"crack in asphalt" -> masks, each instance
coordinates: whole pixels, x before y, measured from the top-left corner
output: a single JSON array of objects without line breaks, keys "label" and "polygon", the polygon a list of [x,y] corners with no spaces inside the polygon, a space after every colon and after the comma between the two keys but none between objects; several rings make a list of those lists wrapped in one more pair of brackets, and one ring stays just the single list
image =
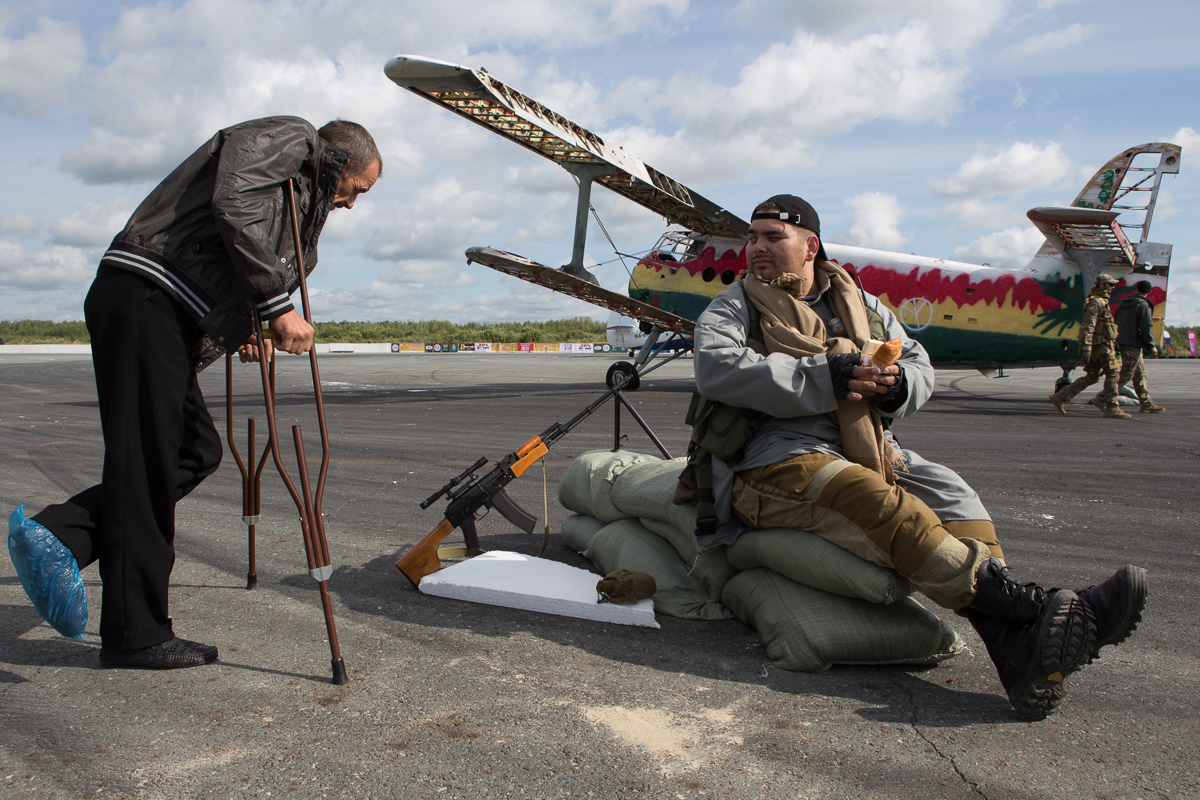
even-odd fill
[{"label": "crack in asphalt", "polygon": [[917,702],[911,689],[904,685],[894,676],[888,676],[897,689],[903,692],[909,701],[910,715],[909,724],[914,733],[930,747],[939,757],[948,762],[956,774],[971,791],[983,798],[987,799],[987,794],[983,791],[980,785],[971,780],[963,773],[954,757],[943,752],[936,742],[929,738],[919,726]]}]

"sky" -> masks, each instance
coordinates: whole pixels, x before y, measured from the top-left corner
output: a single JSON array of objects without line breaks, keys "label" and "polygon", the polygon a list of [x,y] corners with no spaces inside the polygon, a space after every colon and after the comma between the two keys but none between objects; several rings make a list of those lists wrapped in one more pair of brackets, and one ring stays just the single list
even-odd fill
[{"label": "sky", "polygon": [[[0,319],[81,320],[83,298],[106,246],[150,188],[216,130],[246,119],[292,113],[319,125],[333,118],[353,119],[372,131],[384,159],[383,177],[352,209],[333,211],[321,239],[319,265],[310,285],[315,320],[523,321],[587,315],[605,319],[605,312],[464,261],[467,247],[486,244],[555,266],[570,260],[576,192],[571,176],[549,162],[393,85],[382,73],[388,58],[409,53],[481,69],[746,219],[755,203],[780,192],[802,195],[818,209],[826,241],[1009,267],[1023,266],[1043,242],[1024,213],[1036,206],[1068,205],[1099,166],[1131,145],[1166,141],[1183,146],[1180,173],[1163,179],[1149,239],[1174,245],[1166,311],[1169,325],[1200,325],[1200,30],[1191,0],[1147,0],[1134,6],[1113,0],[571,0],[406,0],[165,0],[155,3],[60,0],[0,4],[0,121],[6,157],[0,208]],[[650,248],[665,229],[663,219],[599,187],[591,197],[604,228],[591,224],[586,258],[604,285],[623,291],[636,255]]]}]

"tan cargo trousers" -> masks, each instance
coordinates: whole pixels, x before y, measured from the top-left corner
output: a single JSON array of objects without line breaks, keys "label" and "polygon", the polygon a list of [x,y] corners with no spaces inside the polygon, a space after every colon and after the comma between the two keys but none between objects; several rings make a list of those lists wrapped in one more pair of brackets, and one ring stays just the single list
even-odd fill
[{"label": "tan cargo trousers", "polygon": [[744,523],[758,530],[779,527],[808,530],[878,565],[895,570],[937,604],[954,610],[967,607],[974,598],[974,576],[981,563],[991,556],[1004,558],[991,520],[942,520],[923,502],[898,486],[891,485],[878,473],[830,454],[806,454],[765,467],[739,471],[734,480],[732,504],[735,515]]}]

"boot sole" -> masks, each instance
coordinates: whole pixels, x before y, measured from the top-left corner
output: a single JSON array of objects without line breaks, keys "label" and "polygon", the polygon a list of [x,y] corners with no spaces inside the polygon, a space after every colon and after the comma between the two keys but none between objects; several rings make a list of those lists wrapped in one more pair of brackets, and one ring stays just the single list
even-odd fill
[{"label": "boot sole", "polygon": [[1121,583],[1125,610],[1124,614],[1112,633],[1096,642],[1096,652],[1103,646],[1120,644],[1135,630],[1141,619],[1148,593],[1147,573],[1145,569],[1127,565],[1117,572],[1123,579]]},{"label": "boot sole", "polygon": [[1093,651],[1095,640],[1095,621],[1091,611],[1073,591],[1059,591],[1047,598],[1045,609],[1034,627],[1033,633],[1036,643],[1036,655],[1031,661],[1032,665],[1025,679],[1016,683],[1009,693],[1010,702],[1020,719],[1038,722],[1054,712],[1065,695],[1064,679],[1088,662]]}]

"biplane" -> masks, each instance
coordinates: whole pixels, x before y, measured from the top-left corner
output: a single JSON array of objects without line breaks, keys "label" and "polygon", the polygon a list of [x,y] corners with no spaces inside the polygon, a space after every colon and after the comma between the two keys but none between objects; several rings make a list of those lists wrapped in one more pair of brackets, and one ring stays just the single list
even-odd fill
[{"label": "biplane", "polygon": [[[619,372],[634,389],[640,376],[662,364],[649,358],[667,342],[692,337],[695,321],[712,298],[744,273],[747,222],[610,143],[479,70],[415,56],[399,56],[386,62],[385,75],[398,85],[557,163],[579,182],[572,258],[558,269],[486,246],[467,249],[466,259],[637,320],[645,337],[634,362],[618,362],[609,369],[609,384]],[[1127,149],[1109,161],[1089,180],[1069,207],[1036,207],[1026,214],[1046,240],[1026,267],[1011,269],[822,242],[830,259],[842,265],[895,312],[909,334],[923,344],[936,367],[973,368],[990,375],[1009,367],[1060,366],[1060,386],[1078,360],[1076,333],[1086,296],[1099,272],[1109,272],[1122,281],[1113,293],[1114,305],[1142,279],[1151,282],[1155,339],[1161,339],[1172,246],[1148,240],[1161,177],[1178,173],[1182,148],[1170,143],[1149,143]],[[592,185],[597,183],[664,217],[671,226],[639,259],[628,283],[628,296],[600,286],[583,265]]]}]

